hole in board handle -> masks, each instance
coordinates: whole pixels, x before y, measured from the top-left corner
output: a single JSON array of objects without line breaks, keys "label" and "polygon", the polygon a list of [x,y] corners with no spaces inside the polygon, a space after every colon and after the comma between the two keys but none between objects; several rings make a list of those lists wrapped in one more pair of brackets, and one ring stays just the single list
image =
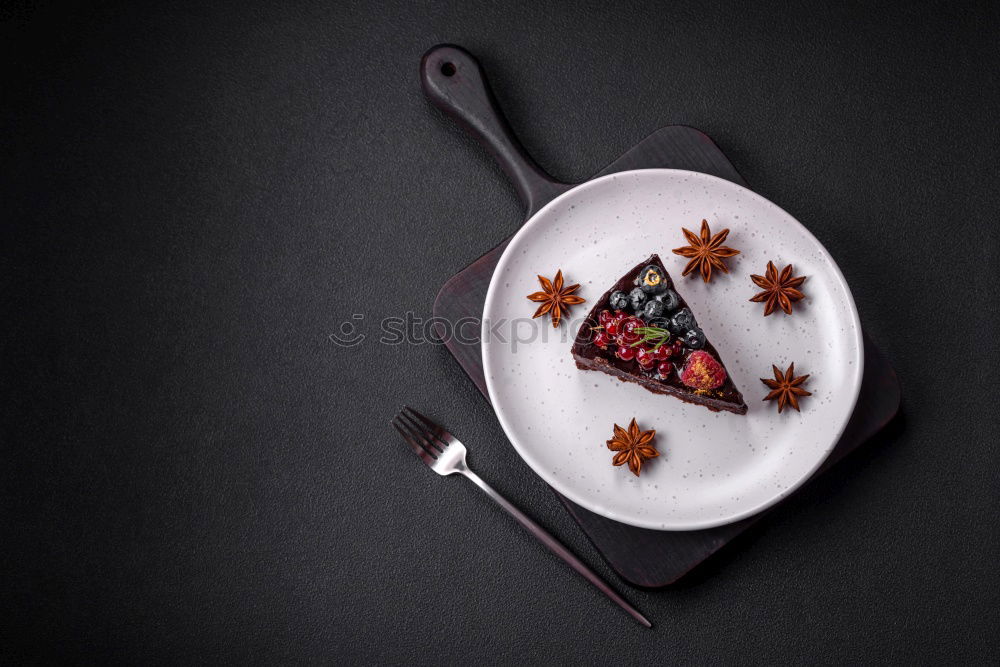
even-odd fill
[{"label": "hole in board handle", "polygon": [[447,77],[453,76],[457,72],[455,65],[449,62],[444,62],[441,66],[440,70],[443,75]]}]

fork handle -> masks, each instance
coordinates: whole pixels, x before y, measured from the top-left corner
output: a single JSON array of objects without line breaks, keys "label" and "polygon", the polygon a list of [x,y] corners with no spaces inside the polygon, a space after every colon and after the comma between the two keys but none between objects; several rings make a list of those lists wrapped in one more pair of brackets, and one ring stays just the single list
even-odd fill
[{"label": "fork handle", "polygon": [[554,553],[570,565],[573,569],[627,612],[640,623],[650,629],[652,624],[585,564],[543,528],[517,508],[491,487],[480,477],[469,469],[459,471],[482,489],[487,495],[501,506],[527,530]]}]

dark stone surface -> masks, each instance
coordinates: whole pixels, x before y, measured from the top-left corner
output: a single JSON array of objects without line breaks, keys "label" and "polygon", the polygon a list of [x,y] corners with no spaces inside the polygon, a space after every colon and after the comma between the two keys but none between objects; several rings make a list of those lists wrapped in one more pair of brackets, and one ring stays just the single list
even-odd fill
[{"label": "dark stone surface", "polygon": [[[677,662],[996,662],[1000,488],[995,414],[975,399],[998,391],[997,298],[1000,59],[996,4],[802,7],[695,5],[388,3],[372,8],[346,3],[217,3],[59,8],[21,0],[0,11],[3,320],[0,508],[4,660],[77,659],[147,662],[654,663]],[[638,626],[546,552],[464,480],[436,478],[398,442],[387,420],[404,401],[443,421],[471,447],[473,466],[604,575],[614,578],[555,498],[508,446],[490,410],[443,347],[377,345],[379,319],[411,311],[425,317],[443,280],[512,233],[520,214],[513,192],[477,145],[423,100],[417,77],[419,57],[431,44],[461,43],[479,57],[515,130],[542,165],[562,180],[584,179],[654,129],[673,122],[694,125],[714,138],[754,188],[802,220],[834,254],[851,284],[867,330],[891,359],[903,383],[903,415],[883,434],[796,496],[675,589],[625,592],[657,625],[651,632]],[[357,312],[365,343],[345,350],[328,338]]]}]

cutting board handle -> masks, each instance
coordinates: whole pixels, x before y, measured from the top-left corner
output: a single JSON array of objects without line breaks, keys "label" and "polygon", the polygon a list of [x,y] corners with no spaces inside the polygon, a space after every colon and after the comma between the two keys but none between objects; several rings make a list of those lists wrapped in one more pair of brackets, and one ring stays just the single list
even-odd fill
[{"label": "cutting board handle", "polygon": [[529,217],[554,198],[572,186],[553,180],[532,160],[515,136],[499,108],[478,62],[470,53],[458,46],[443,44],[431,48],[424,55],[421,62],[421,79],[424,92],[434,105],[451,116],[467,131],[487,148],[513,183]]}]

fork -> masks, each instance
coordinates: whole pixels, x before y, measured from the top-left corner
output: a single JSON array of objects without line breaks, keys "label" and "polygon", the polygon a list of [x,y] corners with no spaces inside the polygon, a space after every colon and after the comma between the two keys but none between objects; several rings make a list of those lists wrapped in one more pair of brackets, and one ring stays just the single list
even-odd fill
[{"label": "fork", "polygon": [[544,529],[503,497],[466,465],[466,447],[449,432],[411,408],[404,406],[403,410],[392,420],[392,424],[421,460],[435,472],[441,476],[457,473],[463,475],[474,483],[511,515],[526,529],[554,553],[568,563],[571,567],[644,626],[650,629],[653,625],[586,565]]}]

